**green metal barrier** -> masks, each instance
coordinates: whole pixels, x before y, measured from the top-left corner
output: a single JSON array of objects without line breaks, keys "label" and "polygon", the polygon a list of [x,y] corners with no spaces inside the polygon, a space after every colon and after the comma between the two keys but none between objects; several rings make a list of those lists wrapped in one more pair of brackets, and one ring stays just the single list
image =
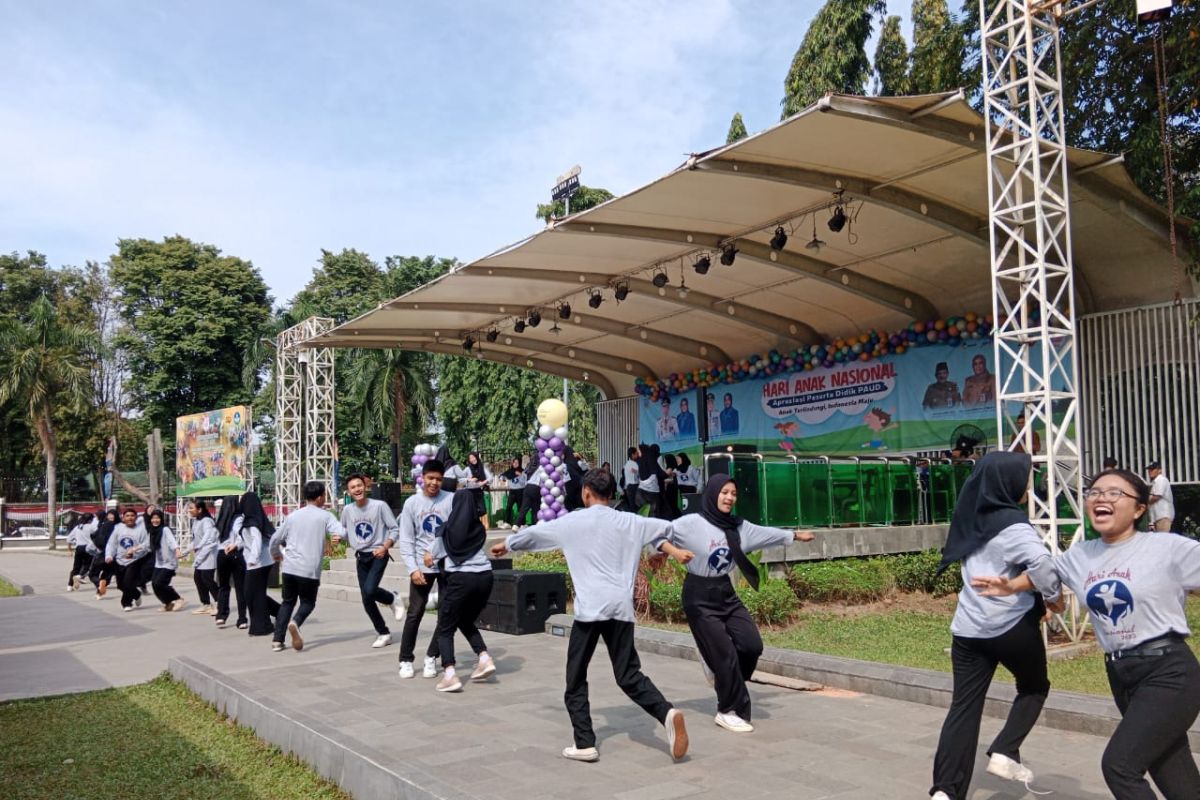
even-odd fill
[{"label": "green metal barrier", "polygon": [[859,479],[859,498],[861,523],[870,526],[885,526],[891,524],[891,505],[890,476],[887,462],[883,459],[857,459]]},{"label": "green metal barrier", "polygon": [[829,527],[832,523],[832,495],[830,487],[829,464],[827,459],[816,461],[803,461],[796,463],[797,485],[799,505],[800,525],[804,527]]},{"label": "green metal barrier", "polygon": [[800,502],[797,480],[797,464],[793,458],[786,461],[761,461],[761,480],[764,508],[764,524],[771,526],[785,528],[793,528],[800,525]]},{"label": "green metal barrier", "polygon": [[888,491],[890,501],[889,524],[906,525],[916,524],[920,518],[920,490],[914,466],[906,460],[899,461],[888,459],[887,464]]},{"label": "green metal barrier", "polygon": [[737,484],[738,490],[738,500],[735,506],[734,513],[755,524],[766,524],[766,511],[764,505],[764,495],[761,489],[763,458],[755,454],[725,453],[705,455],[706,474],[710,476],[722,472],[730,475]]}]

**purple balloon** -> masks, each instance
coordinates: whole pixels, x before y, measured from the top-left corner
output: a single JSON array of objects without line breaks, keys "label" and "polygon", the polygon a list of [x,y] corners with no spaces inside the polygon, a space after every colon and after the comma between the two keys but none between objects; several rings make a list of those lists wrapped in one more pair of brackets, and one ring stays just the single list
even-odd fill
[{"label": "purple balloon", "polygon": [[549,509],[545,509],[539,513],[540,518],[544,521],[548,521],[552,520],[556,518],[556,514]]},{"label": "purple balloon", "polygon": [[539,462],[542,467],[546,467],[550,466],[550,459],[544,456],[539,456]]},{"label": "purple balloon", "polygon": [[538,451],[543,451],[549,446],[548,441],[544,439],[539,437],[535,442],[535,446]]},{"label": "purple balloon", "polygon": [[429,456],[423,454],[417,456],[419,465],[423,465],[430,460]]},{"label": "purple balloon", "polygon": [[551,438],[548,442],[549,448],[558,451],[562,449],[564,444],[561,438],[556,436]]},{"label": "purple balloon", "polygon": [[568,513],[566,509],[562,508],[555,514],[556,518],[560,518],[564,516]]},{"label": "purple balloon", "polygon": [[556,512],[562,509],[563,507],[560,501],[556,499],[555,501],[551,503],[550,508]]},{"label": "purple balloon", "polygon": [[412,465],[416,466],[420,465],[420,456],[414,455],[411,459]]}]

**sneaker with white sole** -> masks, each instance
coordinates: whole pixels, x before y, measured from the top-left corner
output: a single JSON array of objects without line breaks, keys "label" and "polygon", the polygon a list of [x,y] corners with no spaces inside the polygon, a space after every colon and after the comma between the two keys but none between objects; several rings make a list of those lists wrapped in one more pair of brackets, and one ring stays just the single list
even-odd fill
[{"label": "sneaker with white sole", "polygon": [[174,612],[180,611],[186,604],[185,599],[180,598],[170,603],[170,610]]},{"label": "sneaker with white sole", "polygon": [[1005,779],[1028,783],[1034,779],[1034,775],[1030,769],[1011,758],[999,753],[993,753],[986,768],[989,773]]},{"label": "sneaker with white sole", "polygon": [[122,608],[123,612],[127,613],[132,611],[134,607],[132,606],[123,606]]},{"label": "sneaker with white sole", "polygon": [[481,681],[486,679],[497,671],[493,660],[488,656],[485,653],[480,659],[470,677],[471,681]]},{"label": "sneaker with white sole", "polygon": [[696,655],[701,667],[706,682],[711,688],[715,688],[715,674],[709,666],[700,651],[698,647],[696,649]]},{"label": "sneaker with white sole", "polygon": [[453,668],[448,668],[444,674],[442,679],[437,683],[435,688],[439,692],[458,692],[462,690],[462,684]]},{"label": "sneaker with white sole", "polygon": [[272,647],[272,652],[280,652],[284,650],[284,642],[273,642]]},{"label": "sneaker with white sole", "polygon": [[673,759],[677,761],[683,758],[687,753],[689,741],[682,712],[675,708],[669,710],[664,724],[667,732],[669,751]]},{"label": "sneaker with white sole", "polygon": [[220,618],[215,619],[215,623],[218,628],[222,628],[226,627],[227,623],[226,619]]},{"label": "sneaker with white sole", "polygon": [[403,661],[399,663],[399,678],[404,679],[410,679],[414,678],[414,667],[413,662],[407,661]]},{"label": "sneaker with white sole", "polygon": [[193,615],[207,615],[211,613],[211,607],[207,605],[204,605],[194,610],[190,613]]},{"label": "sneaker with white sole", "polygon": [[424,660],[422,677],[430,679],[437,677],[439,671],[436,658],[426,656]]},{"label": "sneaker with white sole", "polygon": [[931,796],[931,800],[951,800],[949,796],[944,792],[939,790]]},{"label": "sneaker with white sole", "polygon": [[371,646],[373,648],[381,648],[391,644],[392,640],[390,633],[378,635]]},{"label": "sneaker with white sole", "polygon": [[715,717],[715,721],[717,725],[730,731],[740,733],[748,733],[754,730],[753,726],[736,714],[732,713],[718,713]]},{"label": "sneaker with white sole", "polygon": [[304,643],[300,633],[299,626],[294,622],[289,622],[287,629],[290,636],[293,649],[299,651],[303,649]]},{"label": "sneaker with white sole", "polygon": [[405,618],[406,608],[397,601],[395,601],[389,605],[395,621],[400,622],[404,621]]},{"label": "sneaker with white sole", "polygon": [[578,748],[570,746],[563,749],[562,754],[564,758],[584,762],[596,762],[599,758],[598,750],[594,747],[586,748]]},{"label": "sneaker with white sole", "polygon": [[77,574],[73,576],[72,580],[73,582],[73,590],[77,591],[80,589],[82,582],[82,576]]},{"label": "sneaker with white sole", "polygon": [[505,521],[500,521],[497,525],[498,528],[502,530],[509,530],[511,527],[511,525]]}]

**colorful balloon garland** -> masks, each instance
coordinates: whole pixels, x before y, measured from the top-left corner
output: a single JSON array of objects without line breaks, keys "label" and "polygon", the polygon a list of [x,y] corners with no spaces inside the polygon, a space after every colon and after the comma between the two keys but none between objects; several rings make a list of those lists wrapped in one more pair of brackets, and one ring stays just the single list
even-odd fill
[{"label": "colorful balloon garland", "polygon": [[538,521],[550,521],[567,514],[565,485],[567,474],[563,457],[568,435],[566,406],[559,399],[551,398],[540,403],[537,414],[539,424],[535,445],[540,465],[545,476],[540,486],[541,501],[537,516]]},{"label": "colorful balloon garland", "polygon": [[754,355],[740,361],[681,373],[674,373],[656,382],[639,377],[635,382],[635,393],[655,401],[694,389],[766,378],[776,375],[819,368],[831,368],[838,364],[857,361],[867,362],[888,354],[902,354],[911,348],[940,344],[959,346],[965,341],[989,338],[993,327],[992,316],[969,312],[959,316],[911,323],[907,328],[895,332],[873,331],[828,343],[806,346],[784,353],[774,350],[765,355]]},{"label": "colorful balloon garland", "polygon": [[[426,443],[424,444],[418,444],[414,449],[414,453],[411,458],[411,462],[414,467],[422,468],[427,461],[433,458],[436,453],[437,447],[432,444]],[[416,473],[415,482],[418,487],[423,487],[423,477],[420,471]]]}]

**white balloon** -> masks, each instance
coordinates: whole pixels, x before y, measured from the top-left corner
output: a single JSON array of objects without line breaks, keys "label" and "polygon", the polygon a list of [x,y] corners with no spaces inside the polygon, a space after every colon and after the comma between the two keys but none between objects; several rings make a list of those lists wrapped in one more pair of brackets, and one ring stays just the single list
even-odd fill
[{"label": "white balloon", "polygon": [[558,497],[562,494],[562,490],[556,486],[549,491],[553,497]]},{"label": "white balloon", "polygon": [[538,429],[538,437],[548,440],[554,435],[554,429],[549,425],[543,424]]},{"label": "white balloon", "polygon": [[563,426],[558,428],[553,431],[553,435],[558,437],[566,442],[568,434],[568,428],[565,426]]},{"label": "white balloon", "polygon": [[549,489],[553,488],[557,483],[551,478],[547,478],[542,485]]},{"label": "white balloon", "polygon": [[550,448],[546,448],[543,455],[548,458],[553,458],[555,454],[554,450]]},{"label": "white balloon", "polygon": [[560,457],[554,455],[550,460],[551,465],[557,468],[562,462]]}]

